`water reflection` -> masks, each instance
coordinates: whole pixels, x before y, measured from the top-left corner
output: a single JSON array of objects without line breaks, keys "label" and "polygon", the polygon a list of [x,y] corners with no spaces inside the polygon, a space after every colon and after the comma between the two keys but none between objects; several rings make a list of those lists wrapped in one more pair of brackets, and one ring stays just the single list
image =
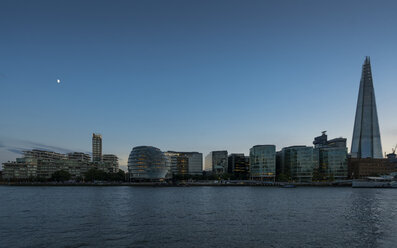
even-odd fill
[{"label": "water reflection", "polygon": [[393,247],[397,240],[394,230],[397,226],[396,217],[397,190],[379,189],[325,188],[301,188],[291,189],[260,187],[189,187],[167,188],[136,187],[0,187],[0,196],[3,201],[0,205],[0,239],[5,247],[60,247],[64,246],[107,247],[111,246],[134,247],[157,247],[161,246],[180,247],[212,247],[216,246],[239,247]]},{"label": "water reflection", "polygon": [[389,232],[396,228],[395,215],[395,209],[391,203],[394,199],[390,197],[395,193],[393,189],[353,189],[351,195],[351,208],[346,214],[346,218],[352,231],[354,236],[359,240],[363,247],[391,247],[395,245],[389,246],[397,239],[393,232]]}]

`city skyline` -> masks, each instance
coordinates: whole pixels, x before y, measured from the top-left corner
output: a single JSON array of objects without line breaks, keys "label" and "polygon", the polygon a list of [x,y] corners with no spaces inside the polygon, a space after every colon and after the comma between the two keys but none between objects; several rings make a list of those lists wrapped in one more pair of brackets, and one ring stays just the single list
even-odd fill
[{"label": "city skyline", "polygon": [[[7,108],[0,109],[0,162],[16,159],[21,148],[50,147],[62,150],[90,152],[92,131],[103,134],[103,149],[120,156],[120,164],[125,165],[132,148],[141,145],[152,145],[164,151],[170,150],[197,151],[205,154],[217,150],[248,154],[252,145],[275,144],[277,149],[293,145],[311,145],[313,138],[326,129],[331,137],[346,137],[350,146],[353,131],[354,115],[360,80],[362,59],[366,56],[371,56],[383,150],[390,153],[397,140],[394,85],[397,79],[393,72],[397,65],[394,45],[397,40],[396,34],[390,32],[397,23],[393,10],[394,2],[383,2],[381,12],[378,4],[368,2],[330,3],[324,4],[311,2],[313,9],[307,10],[292,1],[287,8],[276,2],[264,3],[253,1],[251,5],[240,6],[239,1],[208,3],[198,6],[185,5],[181,2],[159,3],[158,7],[135,3],[121,3],[114,7],[118,11],[107,10],[100,3],[92,12],[87,12],[88,2],[76,9],[76,2],[55,6],[49,2],[41,1],[21,7],[11,3],[3,6],[0,17],[4,34],[1,44],[5,47],[0,65],[0,103]],[[275,16],[275,10],[284,10],[282,17]],[[102,34],[97,33],[99,27],[104,27]],[[111,21],[103,21],[102,14]],[[40,10],[44,3],[49,8]],[[26,8],[33,10],[25,15]],[[201,16],[206,16],[205,22],[201,21]],[[344,9],[337,8],[343,3]],[[238,15],[239,21],[233,19]]]},{"label": "city skyline", "polygon": [[397,0],[348,0],[82,0],[0,0],[0,210],[0,246],[9,247],[228,247],[393,247],[397,242],[396,224],[397,184],[397,117],[396,113],[397,51]]}]

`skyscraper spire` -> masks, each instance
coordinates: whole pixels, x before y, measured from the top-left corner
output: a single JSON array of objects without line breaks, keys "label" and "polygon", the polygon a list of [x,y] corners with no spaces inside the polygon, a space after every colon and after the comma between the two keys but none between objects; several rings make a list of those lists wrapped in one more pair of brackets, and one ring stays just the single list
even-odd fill
[{"label": "skyscraper spire", "polygon": [[378,119],[375,98],[371,69],[370,58],[367,56],[363,65],[356,111],[352,142],[351,151],[351,156],[354,158],[382,158],[382,151]]},{"label": "skyscraper spire", "polygon": [[370,57],[368,56],[366,56],[364,64],[366,65],[370,65]]}]

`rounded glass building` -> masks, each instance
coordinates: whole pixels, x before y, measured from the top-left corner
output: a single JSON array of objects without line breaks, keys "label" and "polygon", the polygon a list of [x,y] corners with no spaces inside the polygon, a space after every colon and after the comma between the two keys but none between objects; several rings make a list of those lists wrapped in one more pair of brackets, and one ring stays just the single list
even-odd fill
[{"label": "rounded glass building", "polygon": [[164,154],[158,148],[150,146],[137,146],[139,147],[134,147],[129,156],[128,163],[128,168],[130,179],[135,180],[158,180],[167,178],[168,170]]}]

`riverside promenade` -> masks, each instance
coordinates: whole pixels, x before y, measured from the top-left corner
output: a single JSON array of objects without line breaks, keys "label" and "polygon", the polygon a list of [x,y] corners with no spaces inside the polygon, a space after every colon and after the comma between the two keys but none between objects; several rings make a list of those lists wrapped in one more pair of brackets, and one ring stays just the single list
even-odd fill
[{"label": "riverside promenade", "polygon": [[178,187],[201,186],[218,186],[222,187],[233,186],[251,186],[274,187],[283,187],[287,185],[301,186],[322,187],[326,187],[335,186],[339,187],[343,186],[347,187],[351,187],[353,181],[348,180],[329,182],[267,182],[244,180],[207,180],[203,181],[187,181],[165,182],[104,182],[100,181],[94,182],[0,182],[0,186],[133,186],[140,187],[138,186],[165,187]]}]

